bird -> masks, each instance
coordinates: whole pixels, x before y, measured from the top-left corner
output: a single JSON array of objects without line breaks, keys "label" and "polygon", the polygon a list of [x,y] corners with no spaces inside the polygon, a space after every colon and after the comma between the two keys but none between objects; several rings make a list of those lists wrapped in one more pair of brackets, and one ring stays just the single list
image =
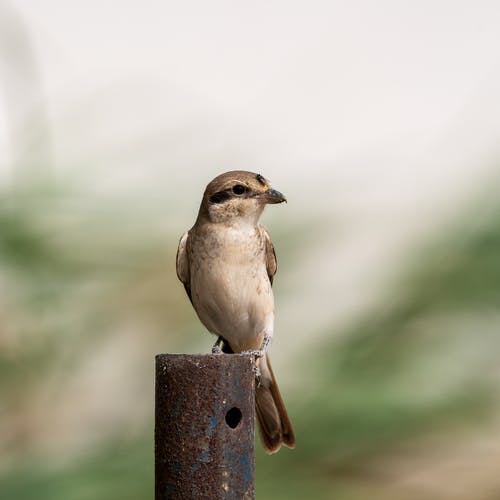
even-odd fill
[{"label": "bird", "polygon": [[255,405],[260,437],[264,450],[269,454],[277,452],[283,444],[292,449],[295,445],[295,435],[272,369],[267,348],[274,332],[274,300],[272,286],[277,267],[276,253],[268,232],[258,221],[267,204],[277,204],[288,201],[284,195],[271,187],[269,181],[260,174],[247,171],[236,170],[223,173],[212,180],[205,189],[195,223],[180,239],[176,259],[176,272],[201,322],[210,332],[218,337],[212,353],[248,353],[256,356],[257,382],[255,392]]}]

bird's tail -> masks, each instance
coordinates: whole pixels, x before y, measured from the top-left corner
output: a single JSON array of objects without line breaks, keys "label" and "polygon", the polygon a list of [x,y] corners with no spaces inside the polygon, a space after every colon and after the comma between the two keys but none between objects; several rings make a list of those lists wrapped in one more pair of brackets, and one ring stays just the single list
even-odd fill
[{"label": "bird's tail", "polygon": [[277,452],[283,444],[290,448],[294,448],[295,444],[295,436],[282,398],[272,370],[269,357],[266,352],[266,355],[260,359],[261,384],[256,389],[255,393],[256,411],[262,445],[267,453],[271,454]]}]

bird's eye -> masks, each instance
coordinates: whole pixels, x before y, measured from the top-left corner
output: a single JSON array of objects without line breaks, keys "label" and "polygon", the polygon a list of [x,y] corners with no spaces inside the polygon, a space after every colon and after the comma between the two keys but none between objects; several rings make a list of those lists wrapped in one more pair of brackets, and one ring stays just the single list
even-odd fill
[{"label": "bird's eye", "polygon": [[232,187],[232,192],[236,195],[241,195],[245,193],[246,191],[246,190],[245,186],[238,184],[237,184]]}]

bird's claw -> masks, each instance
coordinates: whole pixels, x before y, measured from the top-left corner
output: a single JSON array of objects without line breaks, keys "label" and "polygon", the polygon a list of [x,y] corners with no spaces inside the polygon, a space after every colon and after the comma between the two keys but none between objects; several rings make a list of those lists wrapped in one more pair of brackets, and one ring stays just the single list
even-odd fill
[{"label": "bird's claw", "polygon": [[225,342],[223,337],[221,336],[219,336],[216,341],[211,350],[212,354],[216,354],[216,355],[224,353],[222,348]]},{"label": "bird's claw", "polygon": [[240,354],[248,355],[253,356],[257,359],[264,357],[265,351],[263,350],[255,349],[257,350],[250,350],[242,351]]},{"label": "bird's claw", "polygon": [[256,387],[260,387],[261,383],[261,373],[260,368],[256,365],[254,365],[254,370],[253,368],[255,379]]}]

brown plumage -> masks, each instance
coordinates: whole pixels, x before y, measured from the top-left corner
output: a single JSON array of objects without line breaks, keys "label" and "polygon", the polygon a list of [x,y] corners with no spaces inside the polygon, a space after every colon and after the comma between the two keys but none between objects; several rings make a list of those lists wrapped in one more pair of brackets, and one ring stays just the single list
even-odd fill
[{"label": "brown plumage", "polygon": [[207,329],[224,340],[224,352],[258,351],[259,357],[257,363],[260,370],[260,384],[256,389],[256,410],[262,444],[268,453],[275,453],[282,444],[294,448],[295,437],[265,349],[273,334],[274,320],[274,304],[272,283],[277,267],[275,251],[267,231],[258,222],[266,204],[279,203],[287,200],[282,194],[272,189],[267,180],[259,174],[243,171],[231,171],[217,177],[206,187],[195,225],[181,237],[177,255],[177,274],[184,286],[198,316]]}]

